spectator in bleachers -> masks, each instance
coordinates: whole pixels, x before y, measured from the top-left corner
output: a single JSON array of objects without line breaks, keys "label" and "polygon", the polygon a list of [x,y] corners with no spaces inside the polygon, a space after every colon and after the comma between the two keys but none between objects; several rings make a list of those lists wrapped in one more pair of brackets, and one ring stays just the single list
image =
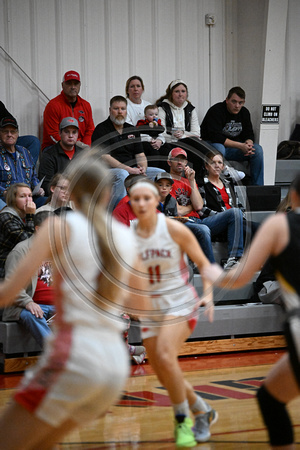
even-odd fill
[{"label": "spectator in bleachers", "polygon": [[205,166],[207,173],[202,184],[199,189],[204,203],[201,213],[201,218],[234,208],[239,208],[243,217],[243,224],[244,240],[246,240],[247,232],[251,232],[251,240],[259,227],[259,223],[251,221],[247,221],[244,214],[245,210],[244,206],[240,202],[234,188],[234,180],[229,176],[224,176],[224,170],[226,171],[223,154],[216,152],[218,153],[211,152],[206,155],[206,162]]},{"label": "spectator in bleachers", "polygon": [[193,233],[207,258],[208,258],[210,262],[215,262],[211,240],[211,233],[209,227],[200,221],[199,212],[203,205],[203,201],[199,192],[195,179],[195,171],[188,166],[187,153],[182,149],[178,147],[170,151],[169,156],[168,163],[170,167],[170,173],[174,182],[172,186],[171,195],[177,200],[177,205],[178,215],[188,219],[185,224]]},{"label": "spectator in bleachers", "polygon": [[50,194],[45,205],[44,205],[36,210],[36,214],[42,211],[51,211],[53,212],[59,208],[70,207],[72,208],[71,202],[69,202],[69,182],[62,174],[58,173],[54,175],[49,184]]},{"label": "spectator in bleachers", "polygon": [[[159,98],[156,102],[159,108],[159,116],[162,125],[165,129],[164,135],[170,149],[183,146],[186,150],[191,167],[195,170],[197,183],[202,178],[204,166],[202,156],[206,154],[208,145],[200,140],[200,127],[196,109],[188,99],[188,90],[187,85],[183,80],[177,79],[169,84],[164,95]],[[186,147],[185,146],[192,147],[193,151]]]},{"label": "spectator in bleachers", "polygon": [[126,191],[126,196],[121,199],[117,206],[113,209],[112,215],[115,219],[127,226],[130,226],[132,221],[136,219],[136,216],[132,210],[128,193],[130,189],[134,184],[142,179],[146,179],[146,176],[142,174],[141,175],[137,174],[131,174],[125,179],[124,184]]},{"label": "spectator in bleachers", "polygon": [[5,275],[5,263],[7,256],[17,243],[26,239],[32,235],[34,231],[33,217],[36,210],[36,206],[32,199],[32,193],[30,187],[24,183],[16,183],[9,187],[6,194],[7,206],[0,211],[0,279],[3,279]]},{"label": "spectator in bleachers", "polygon": [[78,72],[71,70],[64,74],[62,82],[62,91],[58,96],[49,101],[45,109],[44,114],[43,133],[42,150],[48,147],[52,146],[60,140],[59,130],[59,126],[63,118],[68,117],[73,117],[79,122],[79,132],[77,145],[83,147],[91,145],[91,137],[94,130],[94,125],[91,106],[89,102],[88,102],[78,95],[80,91],[81,83],[80,76]]},{"label": "spectator in bleachers", "polygon": [[77,156],[83,149],[77,146],[79,129],[78,121],[72,117],[64,117],[60,123],[59,128],[59,134],[60,138],[59,142],[43,151],[40,159],[39,172],[39,179],[44,181],[42,185],[47,195],[50,195],[50,186],[49,184],[53,176],[58,173],[62,173],[73,158]]},{"label": "spectator in bleachers", "polygon": [[92,136],[92,141],[94,145],[100,145],[105,148],[108,148],[108,153],[101,156],[114,173],[114,179],[112,201],[112,207],[116,206],[122,198],[127,194],[124,185],[124,181],[129,174],[147,174],[148,177],[154,179],[155,175],[162,170],[155,167],[148,167],[147,161],[137,129],[130,124],[126,122],[127,112],[127,100],[121,96],[114,96],[110,101],[109,116],[106,120],[97,125]]},{"label": "spectator in bleachers", "polygon": [[165,139],[163,135],[165,128],[161,125],[161,121],[158,117],[158,106],[149,104],[145,107],[144,114],[144,119],[137,122],[136,126],[140,127],[139,130],[141,134],[141,138],[143,145],[144,151],[147,157],[148,164],[152,166],[156,166],[160,167],[164,170],[168,170],[167,161],[167,157],[170,150],[169,146],[165,144]]},{"label": "spectator in bleachers", "polygon": [[[39,139],[35,136],[31,135],[27,135],[23,136],[19,136],[17,140],[17,145],[24,147],[29,151],[32,157],[34,163],[35,165],[37,161],[40,153],[40,149],[41,147]],[[14,118],[6,108],[4,104],[0,100],[0,122],[3,118],[7,117]]]},{"label": "spectator in bleachers", "polygon": [[[127,80],[125,89],[127,101],[127,122],[135,126],[141,121],[145,119],[145,109],[152,104],[148,101],[141,98],[144,92],[144,84],[141,77],[134,75]],[[165,139],[162,133],[165,130],[163,129],[158,136],[158,133],[153,136],[142,132],[141,136],[143,144],[143,150],[147,157],[149,165],[161,167],[163,170],[167,170],[167,163],[166,163],[168,152],[170,151],[169,147],[165,144]],[[156,161],[156,157],[161,155],[163,158]]]},{"label": "spectator in bleachers", "polygon": [[[50,261],[45,261],[40,268],[39,272],[34,275],[27,287],[21,290],[13,305],[4,309],[2,319],[4,321],[16,321],[23,325],[28,332],[32,335],[42,349],[45,337],[52,333],[47,321],[55,314],[54,299],[54,291],[52,286],[52,270]],[[33,236],[18,243],[8,255],[5,264],[5,278],[9,278],[14,272],[21,259],[26,255],[32,244]],[[36,233],[42,223],[52,213],[48,211],[38,213],[34,215],[34,227]]]},{"label": "spectator in bleachers", "polygon": [[39,180],[36,173],[34,163],[29,151],[25,148],[17,145],[18,134],[18,122],[12,117],[4,117],[0,123],[0,173],[0,208],[6,205],[6,194],[8,187],[16,183],[25,183],[31,188],[34,193],[34,200],[38,207],[45,203],[43,188],[39,187]]},{"label": "spectator in bleachers", "polygon": [[[204,178],[203,184],[199,189],[201,195],[203,200],[203,206],[199,214],[201,219],[210,227],[209,221],[213,223],[210,225],[217,229],[211,228],[212,236],[218,236],[217,228],[220,224],[214,223],[216,218],[221,214],[223,224],[221,234],[225,234],[228,245],[228,250],[229,258],[226,264],[227,268],[233,266],[243,253],[243,230],[246,229],[246,220],[243,220],[243,205],[239,203],[237,196],[230,181],[221,175],[224,169],[224,160],[222,154],[212,152],[207,154],[207,161],[205,165],[208,174]],[[239,251],[235,254],[233,251],[235,239],[239,242]]]},{"label": "spectator in bleachers", "polygon": [[264,173],[263,150],[261,146],[254,142],[254,134],[249,110],[244,106],[246,94],[242,88],[237,86],[230,89],[225,100],[214,105],[209,109],[205,116],[201,125],[201,135],[202,139],[208,142],[224,156],[227,161],[249,161],[251,173],[251,181],[253,185],[264,185]]},{"label": "spectator in bleachers", "polygon": [[159,195],[159,203],[157,209],[165,215],[167,216],[176,217],[178,216],[177,206],[177,202],[175,198],[171,196],[172,185],[175,183],[170,173],[166,172],[162,172],[157,174],[154,181],[158,191]]},{"label": "spectator in bleachers", "polygon": [[144,111],[146,106],[151,103],[141,98],[144,92],[144,84],[142,78],[138,76],[134,75],[129,78],[126,82],[125,90],[127,102],[127,115],[126,122],[136,127],[138,121],[144,119]]}]

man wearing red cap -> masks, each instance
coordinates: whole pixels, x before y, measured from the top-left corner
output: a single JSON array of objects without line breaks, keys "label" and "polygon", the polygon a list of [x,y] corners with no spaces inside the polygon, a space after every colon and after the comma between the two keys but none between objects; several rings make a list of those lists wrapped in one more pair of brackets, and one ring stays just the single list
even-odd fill
[{"label": "man wearing red cap", "polygon": [[195,179],[195,171],[188,166],[188,159],[186,151],[179,147],[176,147],[171,150],[168,156],[168,164],[170,167],[170,173],[174,182],[170,193],[177,200],[177,210],[179,216],[189,217],[189,220],[185,224],[193,233],[197,239],[204,253],[211,263],[215,262],[211,240],[211,233],[209,227],[202,223],[198,212],[203,208],[203,201],[198,189]]},{"label": "man wearing red cap", "polygon": [[77,145],[82,146],[91,145],[91,137],[95,127],[93,122],[92,111],[90,103],[85,100],[78,95],[80,90],[81,83],[80,80],[80,76],[78,72],[72,70],[65,73],[62,82],[62,90],[60,94],[49,102],[46,107],[44,113],[43,135],[42,150],[48,147],[52,146],[60,140],[59,130],[59,126],[63,118],[68,117],[73,117],[78,121],[79,127],[79,132]]},{"label": "man wearing red cap", "polygon": [[188,166],[187,153],[182,149],[178,147],[172,150],[169,154],[168,161],[170,168],[170,172],[174,181],[172,186],[171,195],[176,198],[178,204],[177,208],[179,216],[186,216],[190,218],[186,224],[195,235],[209,261],[214,262],[210,237],[216,236],[223,232],[227,232],[229,256],[224,268],[229,269],[238,263],[238,261],[243,253],[243,234],[242,215],[234,212],[234,208],[204,217],[202,212],[203,204],[203,200],[197,186],[195,179],[195,171]]}]

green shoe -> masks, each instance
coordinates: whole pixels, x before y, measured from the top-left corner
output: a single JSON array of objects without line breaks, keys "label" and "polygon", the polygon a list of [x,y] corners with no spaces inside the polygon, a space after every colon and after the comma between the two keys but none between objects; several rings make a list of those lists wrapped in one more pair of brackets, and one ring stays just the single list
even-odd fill
[{"label": "green shoe", "polygon": [[176,446],[179,447],[193,447],[197,445],[197,442],[195,441],[194,434],[192,430],[193,422],[190,418],[186,417],[182,423],[176,423],[175,432],[175,436]]}]

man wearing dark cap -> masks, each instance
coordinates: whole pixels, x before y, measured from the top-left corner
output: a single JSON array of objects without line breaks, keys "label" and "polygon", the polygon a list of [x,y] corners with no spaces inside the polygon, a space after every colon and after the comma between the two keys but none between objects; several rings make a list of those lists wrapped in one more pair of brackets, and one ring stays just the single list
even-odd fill
[{"label": "man wearing dark cap", "polygon": [[70,161],[80,153],[83,149],[77,146],[77,143],[79,131],[79,125],[77,120],[73,117],[64,117],[60,123],[59,128],[59,142],[43,151],[40,159],[39,174],[40,180],[44,179],[42,185],[47,195],[50,195],[50,188],[49,184],[53,176],[58,173],[62,173],[66,168]]},{"label": "man wearing dark cap", "polygon": [[[20,182],[26,183],[32,190],[40,183],[35,170],[35,166],[29,151],[25,148],[16,144],[19,135],[18,130],[18,122],[12,117],[4,117],[0,122],[0,204],[0,208],[5,206],[5,194],[10,185]],[[37,197],[44,197],[44,190],[39,188],[34,200],[38,206],[42,206],[44,199],[37,201]]]},{"label": "man wearing dark cap", "polygon": [[[30,153],[35,164],[37,162],[40,152],[41,145],[39,140],[36,136],[30,135],[23,135],[18,137],[17,144],[21,146],[26,148]],[[2,101],[0,101],[0,122],[3,118],[7,117],[14,118],[13,116],[7,109]]]},{"label": "man wearing dark cap", "polygon": [[44,113],[43,135],[42,150],[48,147],[52,146],[60,140],[59,130],[59,126],[63,118],[68,117],[74,117],[78,122],[79,127],[78,132],[78,140],[77,145],[83,147],[91,145],[91,137],[95,127],[93,122],[92,111],[90,103],[85,100],[78,95],[80,90],[81,83],[79,73],[72,70],[64,74],[62,82],[62,90],[60,94],[49,102],[46,107]]}]

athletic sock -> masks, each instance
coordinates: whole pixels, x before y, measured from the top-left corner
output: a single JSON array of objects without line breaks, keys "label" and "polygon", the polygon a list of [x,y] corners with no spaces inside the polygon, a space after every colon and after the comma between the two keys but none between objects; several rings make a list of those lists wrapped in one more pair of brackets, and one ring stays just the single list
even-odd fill
[{"label": "athletic sock", "polygon": [[134,355],[135,351],[135,346],[133,346],[129,344],[128,343],[128,347],[130,355]]},{"label": "athletic sock", "polygon": [[210,407],[200,396],[196,394],[197,398],[195,402],[190,408],[193,414],[196,414],[210,411],[211,408]]},{"label": "athletic sock", "polygon": [[174,404],[172,405],[174,412],[175,417],[178,423],[180,423],[184,421],[185,417],[189,417],[189,406],[187,398],[185,401],[179,404]]}]

